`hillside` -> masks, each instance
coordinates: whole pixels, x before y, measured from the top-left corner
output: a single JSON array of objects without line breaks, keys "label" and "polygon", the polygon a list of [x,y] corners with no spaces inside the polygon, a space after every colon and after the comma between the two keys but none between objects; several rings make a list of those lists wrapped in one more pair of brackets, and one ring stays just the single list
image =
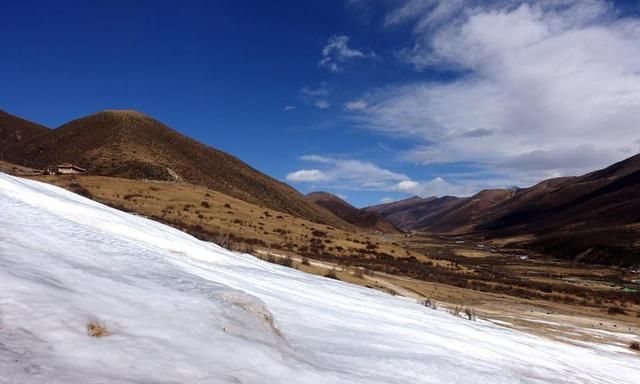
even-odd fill
[{"label": "hillside", "polygon": [[508,200],[513,196],[515,192],[508,190],[495,189],[493,190],[484,190],[468,198],[460,198],[456,200],[451,200],[449,204],[444,196],[443,200],[434,200],[433,202],[440,202],[438,209],[428,213],[412,226],[428,231],[442,233],[465,233],[474,231],[478,222],[482,222],[485,213],[493,207]]},{"label": "hillside", "polygon": [[53,186],[0,174],[0,224],[4,241],[0,249],[0,300],[3,304],[0,357],[0,382],[37,384],[42,383],[303,383],[405,384],[462,382],[469,383],[635,383],[637,379],[637,356],[620,344],[570,343],[520,332],[488,321],[470,321],[405,299],[264,262],[245,254],[234,253],[148,219],[118,211]]},{"label": "hillside", "polygon": [[382,232],[383,233],[400,233],[403,232],[390,222],[383,218],[377,213],[356,208],[337,196],[326,192],[312,192],[305,196],[307,200],[326,209],[347,222],[364,229]]},{"label": "hillside", "polygon": [[381,241],[376,236],[364,231],[353,231],[322,225],[291,215],[253,204],[207,188],[191,184],[149,181],[90,175],[68,176],[48,176],[36,176],[37,180],[58,186],[127,212],[132,212],[184,230],[201,239],[219,242],[224,238],[227,246],[236,249],[250,249],[275,251],[280,254],[291,254],[310,258],[338,254],[342,257],[356,256],[372,251],[366,248],[371,244],[375,246],[376,254],[413,256],[421,260],[427,260],[424,255],[406,250],[390,241]]},{"label": "hillside", "polygon": [[436,220],[443,217],[448,210],[460,203],[463,199],[451,196],[445,196],[441,198],[432,197],[424,198],[415,197],[390,203],[364,208],[365,210],[375,212],[391,222],[403,230],[412,230],[416,229],[419,222],[425,223],[429,220]]},{"label": "hillside", "polygon": [[171,181],[183,181],[207,187],[246,201],[313,221],[340,227],[348,227],[345,222],[329,212],[306,201],[303,195],[286,185],[254,169],[233,156],[200,143],[173,130],[155,119],[135,111],[105,111],[72,121],[43,135],[28,138],[11,147],[8,153],[11,157],[25,159],[38,164],[71,162],[87,169],[91,174],[132,178]]},{"label": "hillside", "polygon": [[5,151],[9,148],[24,141],[44,134],[50,131],[48,128],[43,126],[7,113],[0,110],[0,155],[5,155]]},{"label": "hillside", "polygon": [[542,253],[562,258],[596,263],[630,265],[640,263],[640,194],[640,154],[627,159],[600,170],[576,177],[567,177],[545,180],[531,187],[512,191],[506,190],[483,191],[469,198],[454,198],[450,197],[421,199],[415,198],[400,202],[366,208],[380,213],[383,217],[402,228],[452,234],[476,233],[491,238],[532,235],[535,239],[520,245],[532,248]]}]

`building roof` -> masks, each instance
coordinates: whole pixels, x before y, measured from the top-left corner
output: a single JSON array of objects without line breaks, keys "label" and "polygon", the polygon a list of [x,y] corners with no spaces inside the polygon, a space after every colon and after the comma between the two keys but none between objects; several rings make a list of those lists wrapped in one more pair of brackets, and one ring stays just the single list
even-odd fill
[{"label": "building roof", "polygon": [[65,163],[55,166],[58,168],[63,168],[72,169],[80,171],[86,171],[86,169],[80,167],[72,164],[70,163]]}]

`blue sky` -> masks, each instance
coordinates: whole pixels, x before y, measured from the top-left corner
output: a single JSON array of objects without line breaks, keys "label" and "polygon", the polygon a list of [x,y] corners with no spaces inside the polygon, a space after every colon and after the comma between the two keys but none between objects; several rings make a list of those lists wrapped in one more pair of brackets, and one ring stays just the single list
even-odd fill
[{"label": "blue sky", "polygon": [[483,188],[530,185],[548,177],[580,174],[640,152],[640,7],[636,1],[607,2],[598,0],[507,1],[440,0],[376,1],[106,1],[2,2],[0,7],[0,108],[54,128],[70,120],[104,109],[137,109],[198,140],[228,152],[305,193],[315,190],[329,190],[360,206],[418,195],[469,195]]}]

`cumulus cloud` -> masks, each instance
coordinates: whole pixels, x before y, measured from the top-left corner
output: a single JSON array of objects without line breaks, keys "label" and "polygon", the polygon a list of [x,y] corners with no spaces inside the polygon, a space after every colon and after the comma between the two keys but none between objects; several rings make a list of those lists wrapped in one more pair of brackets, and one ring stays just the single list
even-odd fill
[{"label": "cumulus cloud", "polygon": [[366,162],[358,160],[337,158],[312,154],[299,157],[302,160],[313,164],[320,169],[314,169],[317,173],[322,174],[322,177],[315,180],[306,180],[302,178],[296,177],[299,172],[308,172],[307,170],[303,170],[290,173],[287,177],[287,180],[304,182],[323,181],[339,184],[347,188],[374,188],[377,186],[384,186],[404,180],[409,180],[408,176],[382,168],[370,162]]},{"label": "cumulus cloud", "polygon": [[286,179],[293,182],[317,182],[327,180],[330,178],[321,171],[317,169],[312,169],[308,170],[304,169],[287,174]]},{"label": "cumulus cloud", "polygon": [[380,203],[385,204],[390,203],[396,201],[393,198],[389,197],[385,197],[381,199],[380,198]]},{"label": "cumulus cloud", "polygon": [[342,66],[344,63],[358,59],[371,58],[375,57],[375,53],[367,53],[349,46],[349,37],[344,35],[335,35],[330,37],[322,50],[322,57],[318,64],[319,67],[323,67],[333,72],[339,72],[343,70]]},{"label": "cumulus cloud", "polygon": [[382,88],[363,97],[366,109],[353,110],[354,119],[364,127],[393,135],[415,137],[423,142],[402,154],[400,158],[420,164],[469,162],[513,176],[522,173],[523,177],[576,174],[605,166],[632,154],[638,147],[628,144],[637,139],[640,119],[640,18],[619,18],[611,3],[598,0],[573,1],[565,0],[543,1],[473,1],[426,0],[405,2],[386,16],[385,25],[389,28],[408,23],[413,25],[413,42],[398,54],[417,70],[448,68],[459,71],[460,75],[454,80],[422,82]]},{"label": "cumulus cloud", "polygon": [[312,169],[303,169],[290,173],[285,177],[289,181],[303,183],[313,183],[318,186],[351,190],[385,191],[424,196],[438,196],[447,195],[468,196],[480,190],[486,186],[475,183],[459,184],[447,182],[441,177],[423,181],[410,179],[407,175],[382,168],[372,163],[358,160],[331,157],[314,154],[301,156],[300,160],[313,163],[316,168]]}]

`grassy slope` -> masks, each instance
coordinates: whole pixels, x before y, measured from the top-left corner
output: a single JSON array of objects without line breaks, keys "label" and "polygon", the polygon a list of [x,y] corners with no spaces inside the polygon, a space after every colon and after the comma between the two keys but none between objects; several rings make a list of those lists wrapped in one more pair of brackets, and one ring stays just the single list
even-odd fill
[{"label": "grassy slope", "polygon": [[68,161],[88,169],[93,174],[141,179],[185,181],[206,187],[249,202],[310,220],[346,229],[350,225],[329,212],[306,201],[304,196],[289,186],[258,171],[233,156],[200,143],[171,129],[157,120],[135,111],[105,111],[70,122],[44,135],[27,140],[11,151],[11,156],[25,158],[38,164],[48,164]]}]

